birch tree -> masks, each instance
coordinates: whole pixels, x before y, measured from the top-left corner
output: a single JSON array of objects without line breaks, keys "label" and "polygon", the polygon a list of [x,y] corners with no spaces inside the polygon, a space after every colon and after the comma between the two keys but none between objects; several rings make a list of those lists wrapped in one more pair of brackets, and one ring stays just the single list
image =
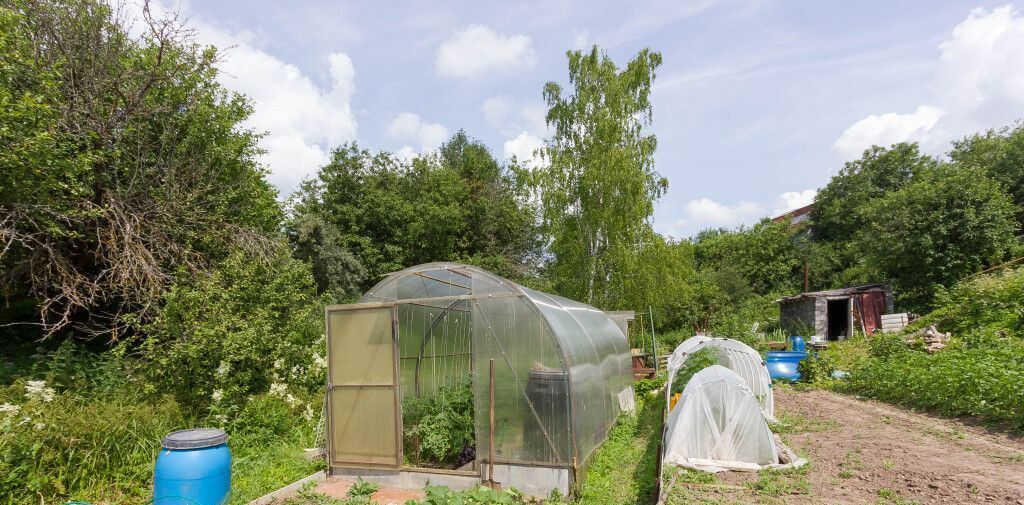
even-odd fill
[{"label": "birch tree", "polygon": [[640,253],[649,234],[653,203],[667,188],[667,181],[655,171],[653,157],[657,144],[655,136],[649,132],[652,121],[651,91],[656,71],[662,61],[661,54],[644,48],[621,70],[609,56],[595,45],[589,52],[568,51],[569,89],[564,89],[557,82],[547,82],[542,94],[549,108],[546,119],[554,134],[542,151],[546,164],[538,171],[543,223],[551,239],[549,250],[554,256],[547,268],[558,292],[603,307],[626,303],[622,295],[623,280],[638,269]]}]

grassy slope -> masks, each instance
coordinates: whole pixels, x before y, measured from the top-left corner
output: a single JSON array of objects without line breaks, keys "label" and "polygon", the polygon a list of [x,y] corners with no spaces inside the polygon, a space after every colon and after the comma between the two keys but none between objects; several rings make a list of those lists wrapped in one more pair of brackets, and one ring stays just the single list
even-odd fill
[{"label": "grassy slope", "polygon": [[663,396],[658,394],[652,397],[637,398],[637,414],[622,416],[610,432],[608,440],[597,450],[582,485],[577,490],[579,504],[646,504],[654,502],[655,472],[658,445],[660,437],[660,423],[664,402]]}]

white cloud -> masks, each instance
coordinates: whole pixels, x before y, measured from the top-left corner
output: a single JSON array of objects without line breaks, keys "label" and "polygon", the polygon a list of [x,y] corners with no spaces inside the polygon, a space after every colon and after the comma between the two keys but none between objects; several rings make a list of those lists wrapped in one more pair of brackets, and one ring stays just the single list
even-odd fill
[{"label": "white cloud", "polygon": [[753,202],[743,202],[733,205],[727,205],[716,202],[708,198],[702,198],[698,200],[690,200],[685,207],[686,221],[698,223],[706,227],[732,226],[749,222],[763,216],[764,211],[762,206]]},{"label": "white cloud", "polygon": [[813,203],[817,194],[817,189],[810,189],[802,191],[795,191],[785,192],[780,195],[776,206],[772,214],[779,215],[800,208]]},{"label": "white cloud", "polygon": [[766,202],[745,201],[732,204],[724,204],[706,197],[690,201],[685,204],[682,217],[659,231],[667,236],[678,237],[691,236],[704,229],[724,227],[729,228],[741,225],[751,225],[763,219],[777,216],[812,203],[817,193],[814,188],[801,191],[791,191],[780,194],[774,200]]},{"label": "white cloud", "polygon": [[886,145],[903,141],[918,141],[926,152],[939,153],[946,151],[950,140],[984,129],[1010,124],[1024,114],[1024,42],[1024,18],[1010,4],[990,11],[982,8],[972,10],[968,17],[954,28],[949,38],[939,45],[940,56],[933,85],[936,97],[932,105],[919,105],[914,112],[906,114],[890,113],[868,115],[846,129],[834,145],[836,152],[848,159],[859,156],[862,150],[872,144]]},{"label": "white cloud", "polygon": [[470,79],[478,78],[490,72],[500,72],[504,73],[532,69],[536,63],[536,57],[532,48],[530,36],[520,35],[505,36],[484,25],[473,25],[455,33],[451,38],[444,41],[438,49],[435,68],[439,75],[447,77]]},{"label": "white cloud", "polygon": [[581,31],[574,30],[573,42],[572,47],[578,50],[588,49],[590,47],[589,38],[589,33],[585,30],[581,32]]},{"label": "white cloud", "polygon": [[530,167],[536,167],[541,163],[540,156],[534,156],[535,151],[544,145],[543,139],[549,135],[549,130],[545,122],[546,109],[542,103],[520,103],[508,96],[500,95],[486,99],[481,106],[486,122],[507,138],[503,146],[503,155],[507,160],[514,155],[519,161]]},{"label": "white cloud", "polygon": [[[252,102],[253,113],[243,126],[268,134],[259,143],[266,152],[259,158],[270,170],[269,180],[278,187],[284,197],[297,187],[298,183],[328,161],[330,148],[357,137],[357,125],[350,103],[354,89],[355,70],[351,59],[342,52],[333,52],[324,61],[329,71],[330,81],[326,86],[319,85],[293,65],[271,55],[255,46],[256,37],[250,32],[225,30],[193,17],[188,22],[196,31],[199,43],[213,45],[225,52],[218,79],[226,88],[247,95]],[[132,25],[132,32],[136,34],[142,31],[142,6],[127,1],[124,5],[126,15],[137,20]],[[155,17],[162,17],[174,11],[156,1],[149,5]],[[182,18],[187,17],[188,12],[182,12]]]},{"label": "white cloud", "polygon": [[845,130],[832,146],[845,160],[859,158],[862,152],[872,145],[888,146],[892,144],[907,141],[923,141],[944,113],[937,107],[925,105],[920,105],[913,113],[901,114],[892,112],[879,115],[870,115],[858,121]]},{"label": "white cloud", "polygon": [[[416,114],[411,112],[402,112],[387,125],[386,133],[389,137],[400,140],[411,141],[420,145],[422,152],[435,151],[449,136],[449,130],[439,123],[430,123],[423,120]],[[412,146],[404,146],[403,149],[410,148]]]},{"label": "white cloud", "polygon": [[408,145],[405,145],[395,152],[395,156],[399,159],[403,161],[408,162],[412,161],[418,154],[412,146]]},{"label": "white cloud", "polygon": [[504,94],[486,99],[481,106],[486,122],[501,134],[507,136],[517,135],[520,131],[527,130],[538,137],[547,135],[546,114],[546,109],[542,103],[520,103]]},{"label": "white cloud", "polygon": [[544,146],[542,139],[535,136],[524,130],[517,136],[506,141],[503,146],[503,153],[506,160],[514,157],[528,167],[536,167],[543,161],[536,154],[537,150]]}]

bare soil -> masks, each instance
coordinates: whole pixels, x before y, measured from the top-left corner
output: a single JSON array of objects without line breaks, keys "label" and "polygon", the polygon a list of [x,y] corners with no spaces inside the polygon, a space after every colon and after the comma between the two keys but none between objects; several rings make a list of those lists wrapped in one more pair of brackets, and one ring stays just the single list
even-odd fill
[{"label": "bare soil", "polygon": [[[423,492],[419,490],[412,490],[383,487],[376,492],[371,497],[375,502],[381,505],[403,505],[407,500],[414,499],[421,499],[425,496]],[[339,499],[345,498],[349,489],[354,482],[351,480],[334,477],[329,477],[317,486],[316,491],[331,497]]]},{"label": "bare soil", "polygon": [[781,494],[765,495],[752,484],[765,476],[733,472],[718,475],[723,486],[696,493],[686,490],[695,501],[793,503],[992,503],[1024,505],[1024,442],[1021,438],[991,431],[967,423],[914,412],[887,404],[820,390],[799,391],[789,387],[782,387],[775,390],[776,415],[792,429],[782,436],[787,445],[810,460],[809,470],[798,474],[781,476],[791,485],[796,479],[802,482]]}]

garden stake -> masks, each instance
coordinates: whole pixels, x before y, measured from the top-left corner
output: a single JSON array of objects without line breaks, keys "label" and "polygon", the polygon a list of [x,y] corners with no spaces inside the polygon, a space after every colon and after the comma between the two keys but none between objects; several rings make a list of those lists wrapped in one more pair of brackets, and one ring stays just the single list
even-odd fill
[{"label": "garden stake", "polygon": [[489,427],[488,476],[488,484],[493,490],[497,487],[494,481],[494,461],[495,457],[494,442],[494,427],[495,423],[494,416],[494,358],[489,359]]}]

